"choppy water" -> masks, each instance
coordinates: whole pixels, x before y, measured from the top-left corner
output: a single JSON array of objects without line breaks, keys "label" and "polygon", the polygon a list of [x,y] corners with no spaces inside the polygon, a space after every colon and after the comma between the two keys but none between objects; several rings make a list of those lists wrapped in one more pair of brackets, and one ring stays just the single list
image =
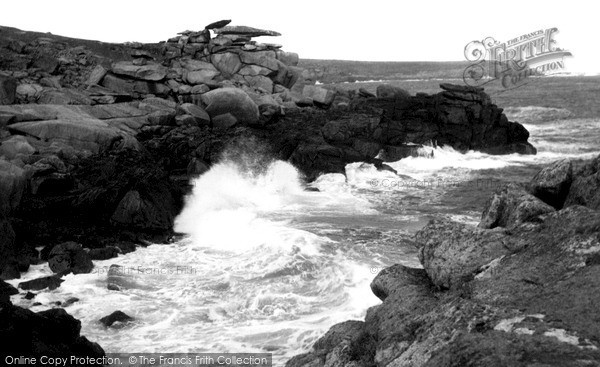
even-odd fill
[{"label": "choppy water", "polygon": [[[41,292],[32,302],[13,295],[13,302],[28,307],[34,302],[42,302],[32,310],[47,309],[54,302],[77,296],[81,300],[66,309],[82,322],[82,333],[103,346],[107,352],[273,352],[277,364],[305,350],[333,324],[349,319],[363,319],[367,308],[379,302],[369,289],[369,282],[381,268],[396,263],[419,267],[410,235],[435,216],[445,216],[476,224],[483,203],[491,191],[506,182],[528,180],[541,165],[563,157],[588,158],[600,153],[600,119],[569,119],[570,111],[540,107],[506,108],[509,119],[522,121],[531,133],[531,143],[540,150],[537,156],[493,156],[476,152],[461,154],[448,147],[425,148],[421,157],[409,158],[391,164],[402,176],[375,169],[372,165],[357,163],[346,166],[346,176],[339,174],[323,175],[310,185],[318,191],[307,191],[296,169],[286,162],[274,162],[267,169],[250,171],[238,161],[225,160],[194,181],[194,189],[176,223],[176,230],[186,233],[186,238],[173,244],[153,245],[114,259],[95,262],[95,272],[85,275],[68,275],[59,289]],[[116,310],[121,310],[137,319],[133,325],[120,329],[105,329],[96,320]],[[120,292],[107,290],[107,270],[112,263],[125,268],[119,282],[124,289]],[[33,267],[19,282],[51,273],[46,264]]]}]

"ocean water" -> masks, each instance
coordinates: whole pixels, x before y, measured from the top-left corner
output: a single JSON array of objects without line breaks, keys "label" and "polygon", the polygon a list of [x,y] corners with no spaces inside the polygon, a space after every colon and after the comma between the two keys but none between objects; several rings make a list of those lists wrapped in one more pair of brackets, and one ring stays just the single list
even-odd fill
[{"label": "ocean water", "polygon": [[[262,169],[253,169],[244,160],[253,158],[243,156],[224,160],[193,181],[194,187],[176,223],[176,230],[185,234],[181,240],[167,245],[152,245],[113,259],[96,262],[92,274],[66,276],[63,284],[57,290],[40,292],[31,302],[14,295],[13,302],[36,311],[50,308],[54,302],[76,297],[81,300],[66,308],[69,313],[82,321],[82,334],[102,345],[107,352],[273,352],[275,365],[282,365],[289,357],[305,351],[334,324],[349,319],[363,319],[368,307],[380,303],[368,288],[371,280],[382,268],[397,263],[418,267],[417,251],[411,239],[411,235],[433,218],[443,217],[474,224],[478,222],[483,203],[492,191],[508,182],[527,182],[542,165],[564,157],[589,158],[599,153],[600,119],[572,118],[572,111],[537,106],[505,108],[509,119],[523,122],[531,134],[530,142],[540,150],[536,156],[511,155],[493,156],[477,152],[459,153],[449,147],[424,147],[420,156],[389,163],[400,175],[376,170],[371,164],[355,163],[346,166],[346,174],[324,174],[307,187],[296,169],[287,162],[275,161]],[[97,319],[118,309],[135,318],[135,322],[122,328],[104,328]],[[121,291],[108,291],[108,268],[115,263],[124,268],[115,281],[122,287]],[[51,274],[46,264],[39,264],[11,284]]]}]

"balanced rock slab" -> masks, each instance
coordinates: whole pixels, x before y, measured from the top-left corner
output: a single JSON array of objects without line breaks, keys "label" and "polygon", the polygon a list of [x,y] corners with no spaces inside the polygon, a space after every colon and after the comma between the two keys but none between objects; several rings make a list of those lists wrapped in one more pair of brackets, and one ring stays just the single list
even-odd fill
[{"label": "balanced rock slab", "polygon": [[247,26],[224,26],[226,27],[219,28],[214,30],[216,34],[229,34],[242,35],[251,37],[266,36],[281,36],[281,34],[277,32],[269,30],[260,29]]}]

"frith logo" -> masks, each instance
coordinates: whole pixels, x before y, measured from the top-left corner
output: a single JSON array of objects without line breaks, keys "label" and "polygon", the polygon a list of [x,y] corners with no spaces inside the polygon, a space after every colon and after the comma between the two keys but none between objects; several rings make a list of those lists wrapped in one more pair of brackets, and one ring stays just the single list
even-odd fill
[{"label": "frith logo", "polygon": [[554,37],[558,31],[557,27],[539,30],[519,36],[503,43],[498,42],[494,38],[489,37],[481,41],[473,41],[466,45],[464,52],[466,59],[473,63],[464,70],[463,78],[466,84],[472,86],[481,86],[499,79],[504,88],[514,88],[524,84],[526,79],[531,76],[541,76],[564,71],[564,57],[572,56],[570,52],[557,47]]}]

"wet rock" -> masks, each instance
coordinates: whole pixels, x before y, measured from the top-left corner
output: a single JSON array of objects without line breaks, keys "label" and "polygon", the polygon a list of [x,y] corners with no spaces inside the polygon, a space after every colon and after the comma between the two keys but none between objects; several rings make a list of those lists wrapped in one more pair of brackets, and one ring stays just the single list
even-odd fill
[{"label": "wet rock", "polygon": [[14,295],[19,293],[19,292],[16,288],[0,279],[0,306],[9,302],[10,300],[10,296]]},{"label": "wet rock", "polygon": [[122,327],[126,324],[133,321],[135,319],[129,316],[121,311],[116,311],[100,319],[99,322],[103,324],[106,327],[111,327],[115,328]]},{"label": "wet rock", "polygon": [[168,197],[164,198],[154,194],[144,195],[139,190],[131,190],[121,199],[111,218],[111,222],[121,226],[129,226],[141,228],[170,229],[173,221],[173,214],[164,208],[168,208],[169,202],[172,199]]},{"label": "wet rock", "polygon": [[294,357],[286,363],[286,367],[307,366],[321,366],[325,365],[330,366],[361,366],[361,359],[369,359],[364,354],[364,349],[369,348],[365,344],[372,342],[364,331],[364,323],[360,321],[347,321],[335,325],[330,328],[328,332],[315,343],[311,352]]},{"label": "wet rock", "polygon": [[51,251],[48,258],[48,264],[51,270],[55,273],[64,274],[70,272],[76,274],[89,273],[93,268],[93,263],[89,254],[83,249],[82,245],[74,242],[66,242],[61,244],[54,246]]},{"label": "wet rock", "polygon": [[36,313],[19,307],[11,305],[0,309],[0,335],[3,341],[3,349],[20,356],[39,358],[43,356],[87,356],[93,358],[102,358],[105,354],[103,350],[97,343],[89,342],[85,337],[80,335],[81,323],[70,315],[62,308],[56,308]]},{"label": "wet rock", "polygon": [[121,251],[118,247],[110,246],[106,246],[108,247],[91,249],[88,253],[91,259],[94,260],[106,260],[108,259],[117,257],[118,255]]},{"label": "wet rock", "polygon": [[423,269],[411,268],[397,264],[380,271],[370,285],[373,294],[383,301],[390,296],[396,294],[400,297],[407,299],[414,297],[410,292],[424,293],[431,293],[431,282],[425,270]]},{"label": "wet rock", "polygon": [[533,177],[529,184],[528,188],[531,193],[546,203],[557,209],[562,208],[568,194],[573,178],[573,166],[571,160],[565,159],[554,162],[550,165],[545,167]]},{"label": "wet rock", "polygon": [[486,204],[482,214],[481,222],[479,224],[479,228],[490,228],[503,227],[510,228],[525,222],[535,222],[540,215],[554,211],[554,208],[543,202],[536,197],[530,194],[522,187],[516,184],[509,184],[504,187],[493,194]]},{"label": "wet rock", "polygon": [[51,290],[58,288],[63,281],[60,277],[52,275],[54,276],[50,276],[38,278],[32,280],[19,283],[19,288],[26,290],[42,290],[47,288]]},{"label": "wet rock", "polygon": [[73,297],[71,297],[66,300],[60,305],[64,308],[67,307],[79,301],[79,298]]}]

